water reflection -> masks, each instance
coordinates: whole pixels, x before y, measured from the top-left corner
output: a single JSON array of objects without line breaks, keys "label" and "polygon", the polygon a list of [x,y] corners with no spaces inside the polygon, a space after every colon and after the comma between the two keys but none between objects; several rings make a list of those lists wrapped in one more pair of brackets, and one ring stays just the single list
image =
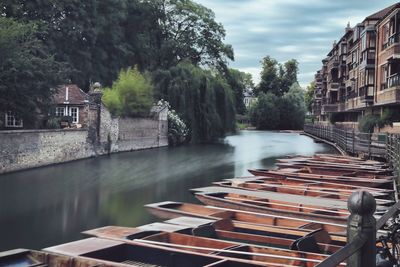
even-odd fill
[{"label": "water reflection", "polygon": [[275,159],[290,154],[311,155],[318,152],[332,152],[331,148],[321,144],[316,144],[309,138],[295,134],[287,134],[270,132],[244,131],[237,135],[228,137],[219,144],[156,149],[117,154],[107,157],[101,157],[9,174],[0,176],[0,251],[19,247],[40,248],[81,238],[79,233],[83,230],[106,225],[117,225],[134,226],[156,220],[142,208],[147,203],[168,200],[196,202],[188,190],[195,187],[206,186],[214,181],[235,176],[248,175],[247,168],[269,167],[273,166]]}]

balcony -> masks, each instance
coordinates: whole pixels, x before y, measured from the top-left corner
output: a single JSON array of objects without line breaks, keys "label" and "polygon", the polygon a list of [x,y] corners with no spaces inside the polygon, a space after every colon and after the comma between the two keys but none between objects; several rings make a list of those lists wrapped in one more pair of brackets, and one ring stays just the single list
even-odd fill
[{"label": "balcony", "polygon": [[395,73],[387,78],[386,83],[382,84],[381,89],[377,94],[377,103],[380,104],[388,104],[399,103],[400,101],[400,75],[399,73]]},{"label": "balcony", "polygon": [[360,101],[364,103],[372,103],[374,99],[374,89],[373,85],[369,85],[371,86],[365,86],[361,88],[360,89],[359,93]]},{"label": "balcony", "polygon": [[330,58],[328,64],[327,63],[328,71],[330,71],[331,70],[339,67],[339,60],[338,56],[334,56]]},{"label": "balcony", "polygon": [[331,113],[338,112],[338,103],[333,103],[335,104],[328,104],[322,105],[322,113]]},{"label": "balcony", "polygon": [[399,43],[399,33],[396,33],[394,34],[388,38],[388,40],[384,45],[383,43],[382,50],[388,49],[387,48],[396,43]]},{"label": "balcony", "polygon": [[337,82],[329,82],[327,85],[327,90],[330,91],[338,91],[340,84]]}]

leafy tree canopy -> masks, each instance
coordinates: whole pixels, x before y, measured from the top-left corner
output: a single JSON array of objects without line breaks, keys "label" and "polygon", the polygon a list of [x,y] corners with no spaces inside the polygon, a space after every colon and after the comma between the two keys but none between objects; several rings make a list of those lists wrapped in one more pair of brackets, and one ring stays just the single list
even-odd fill
[{"label": "leafy tree canopy", "polygon": [[305,103],[307,110],[307,111],[312,112],[312,106],[314,97],[314,93],[316,88],[316,85],[314,81],[307,86],[306,91],[304,96],[305,98]]},{"label": "leafy tree canopy", "polygon": [[105,88],[102,99],[104,103],[113,115],[135,117],[142,117],[148,115],[153,101],[152,93],[153,87],[149,79],[144,76],[135,68],[129,68],[126,70],[122,70],[119,75],[118,79],[114,82],[112,88]]},{"label": "leafy tree canopy", "polygon": [[283,64],[278,63],[276,60],[269,56],[266,56],[261,62],[262,67],[261,74],[261,80],[256,89],[256,93],[264,92],[265,93],[270,92],[278,96],[281,96],[285,93],[289,91],[291,85],[297,82],[298,66],[298,62],[294,59],[289,60]]},{"label": "leafy tree canopy", "polygon": [[0,93],[2,96],[0,99],[0,111],[4,112],[9,111],[13,112],[23,119],[25,126],[33,126],[33,121],[38,112],[45,111],[50,100],[54,88],[63,81],[64,66],[56,62],[42,42],[36,36],[37,25],[30,23],[20,23],[8,18],[0,17]]}]

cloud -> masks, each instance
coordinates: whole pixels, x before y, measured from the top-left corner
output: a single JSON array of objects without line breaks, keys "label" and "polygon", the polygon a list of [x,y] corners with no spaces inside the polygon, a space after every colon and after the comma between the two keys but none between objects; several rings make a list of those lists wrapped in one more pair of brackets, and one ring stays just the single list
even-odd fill
[{"label": "cloud", "polygon": [[365,17],[393,4],[393,1],[385,0],[357,0],[347,1],[313,0],[301,1],[295,0],[192,0],[214,10],[217,21],[223,24],[226,30],[226,42],[233,45],[236,61],[229,64],[233,67],[253,74],[254,80],[259,82],[260,60],[267,55],[276,58],[280,63],[296,57],[300,64],[299,83],[304,86],[313,80],[315,72],[321,68],[321,61],[331,49],[333,41],[341,38],[348,21],[353,26],[362,21]]}]

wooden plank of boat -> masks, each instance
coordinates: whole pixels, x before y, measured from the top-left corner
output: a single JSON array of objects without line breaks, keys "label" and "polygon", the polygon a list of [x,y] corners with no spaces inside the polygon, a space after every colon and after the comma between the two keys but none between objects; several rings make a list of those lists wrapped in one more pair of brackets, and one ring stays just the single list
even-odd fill
[{"label": "wooden plank of boat", "polygon": [[289,167],[304,168],[308,167],[312,168],[316,170],[320,170],[338,172],[356,172],[360,174],[358,175],[386,175],[390,174],[392,170],[383,170],[358,166],[343,166],[326,164],[316,163],[304,162],[306,163],[299,162],[287,163],[283,162],[279,162],[275,165],[281,168],[283,167],[287,168]]},{"label": "wooden plank of boat", "polygon": [[[354,192],[361,189],[360,187],[354,186],[349,186],[337,184],[332,184],[321,181],[304,180],[284,179],[275,179],[271,178],[262,180],[260,179],[264,178],[259,176],[255,177],[240,177],[236,178],[226,179],[221,182],[216,182],[213,184],[223,183],[224,181],[229,182],[234,184],[239,183],[254,183],[285,187],[286,188],[300,189],[304,189],[322,191],[336,192],[341,194],[350,195]],[[374,188],[370,188],[368,187],[363,189],[370,192],[375,198],[379,198],[390,199],[392,194],[393,194],[394,190],[385,189],[381,189],[377,190]]]},{"label": "wooden plank of boat", "polygon": [[[306,232],[302,231],[302,229],[287,228],[285,229],[278,228],[265,225],[257,225],[249,223],[243,222],[237,222],[230,219],[225,219],[215,220],[208,223],[204,223],[204,219],[193,217],[182,216],[165,221],[165,223],[169,223],[174,224],[196,228],[201,227],[205,225],[210,225],[212,224],[218,226],[218,229],[222,230],[226,230],[243,229],[250,231],[261,231],[270,234],[276,234],[286,236],[294,236],[301,237],[314,231]],[[336,236],[335,239],[330,238],[336,244],[342,246],[346,245],[346,238],[342,236]]]},{"label": "wooden plank of boat", "polygon": [[[248,178],[249,177],[241,178],[233,178],[246,181],[257,181],[280,182],[286,185],[295,183],[296,184],[300,182],[305,183],[313,184],[329,188],[333,188],[353,190],[366,190],[370,192],[370,193],[374,192],[383,193],[381,194],[392,193],[396,192],[392,189],[378,188],[374,187],[364,186],[357,186],[344,183],[327,181],[325,180],[317,180],[312,177],[306,177],[306,179],[299,177],[295,175],[289,176],[291,175],[281,175],[269,176],[265,174],[268,170],[256,171],[258,170],[247,170],[255,176]],[[225,179],[229,181],[231,179]]]},{"label": "wooden plank of boat", "polygon": [[315,181],[324,181],[331,182],[348,185],[368,187],[385,187],[389,188],[392,182],[392,179],[366,179],[350,177],[340,176],[316,175],[312,174],[300,173],[293,172],[289,169],[282,169],[278,170],[249,170],[250,173],[257,176],[262,176],[273,177],[277,178],[282,177],[284,178],[289,177],[312,180]]},{"label": "wooden plank of boat", "polygon": [[54,266],[61,267],[74,267],[93,266],[116,267],[126,267],[127,265],[119,263],[107,263],[106,265],[104,261],[88,259],[84,259],[79,257],[75,257],[67,256],[46,252],[24,249],[9,250],[11,251],[0,252],[0,266],[19,267],[25,266],[28,267],[50,267]]},{"label": "wooden plank of boat", "polygon": [[[176,233],[171,233],[161,232],[163,233],[152,234],[141,238],[134,239],[133,242],[143,242],[147,244],[153,244],[206,254],[216,254],[231,258],[240,258],[244,257],[251,261],[258,261],[262,263],[267,263],[271,262],[281,264],[299,266],[314,266],[321,261],[327,258],[327,255],[306,252],[302,252],[284,249],[262,246],[248,245],[242,243],[188,235]],[[125,239],[120,240],[128,243],[132,242]],[[119,236],[113,237],[119,239]],[[102,237],[100,234],[98,237]]]},{"label": "wooden plank of boat", "polygon": [[297,162],[314,163],[325,164],[335,166],[340,166],[344,165],[353,167],[354,166],[359,166],[367,168],[374,168],[389,169],[389,165],[384,163],[374,161],[352,160],[348,160],[338,159],[334,160],[327,158],[315,156],[313,157],[308,157],[300,156],[302,157],[283,158],[277,159],[277,161],[282,162]]},{"label": "wooden plank of boat", "polygon": [[240,189],[234,188],[229,188],[214,186],[192,189],[190,190],[193,192],[216,193],[216,194],[223,193],[227,193],[239,195],[247,196],[258,199],[268,199],[272,201],[282,201],[283,198],[287,202],[295,204],[299,204],[311,206],[316,206],[335,209],[347,210],[347,204],[342,201],[331,199],[320,198],[318,199],[311,197],[281,193],[271,192],[260,192]]},{"label": "wooden plank of boat", "polygon": [[323,229],[333,235],[346,236],[346,223],[338,224],[330,223],[314,220],[309,220],[296,218],[251,212],[210,206],[206,206],[195,204],[176,202],[167,201],[165,202],[156,203],[145,205],[145,206],[152,214],[163,219],[170,219],[178,217],[186,216],[206,218],[217,219],[230,219],[236,222],[242,222],[251,223],[259,225],[264,225],[273,226],[285,229],[286,228],[295,228],[310,231],[319,229]]},{"label": "wooden plank of boat", "polygon": [[[211,224],[203,225],[199,225],[192,230],[192,233],[197,236],[210,237],[216,237],[231,240],[241,240],[241,242],[274,246],[286,248],[291,248],[297,241],[304,237],[301,232],[296,234],[293,230],[291,233],[287,233],[287,230],[282,230],[278,233],[269,231],[268,227],[253,225],[246,225],[249,227],[245,227],[246,224],[235,225],[231,220],[219,220]],[[338,241],[332,242],[329,234],[320,229],[306,235],[313,235],[315,244],[318,248],[318,253],[333,253],[340,249],[346,242]],[[198,218],[189,217],[178,217],[165,222],[185,226],[195,225]]]},{"label": "wooden plank of boat", "polygon": [[[219,266],[217,263],[223,260],[228,260],[236,266],[265,266],[265,264],[260,264],[256,262],[252,262],[246,259],[238,259],[228,258],[223,256],[211,254],[207,255],[191,251],[191,252],[180,249],[170,248],[164,246],[152,244],[146,244],[143,242],[124,242],[116,239],[94,238],[89,238],[45,249],[45,251],[64,255],[76,257],[84,259],[100,261],[102,266],[114,266],[113,264],[118,263],[122,266],[162,266],[169,267],[192,266],[204,267],[216,264],[212,266]],[[280,264],[268,263],[268,265],[274,266],[285,266]]]},{"label": "wooden plank of boat", "polygon": [[207,205],[216,206],[233,209],[237,209],[247,211],[262,213],[267,213],[273,215],[280,215],[284,216],[301,218],[310,220],[315,219],[320,221],[327,222],[342,224],[346,222],[346,216],[337,216],[322,214],[312,213],[308,213],[296,211],[292,211],[285,209],[276,209],[272,207],[269,207],[246,203],[242,201],[237,201],[230,199],[225,199],[224,197],[228,192],[215,191],[206,193],[205,192],[199,193],[195,193],[196,198],[197,198],[202,202]]},{"label": "wooden plank of boat", "polygon": [[294,172],[301,173],[306,173],[322,175],[346,176],[349,177],[367,178],[374,179],[384,179],[391,178],[392,173],[390,172],[384,175],[382,174],[373,174],[360,171],[350,171],[339,169],[331,169],[315,167],[309,167],[311,166],[305,167],[294,164],[289,165],[281,166],[279,167],[281,168],[287,168],[294,169],[298,170]]},{"label": "wooden plank of boat", "polygon": [[[307,196],[319,198],[321,197],[326,198],[339,199],[337,200],[347,201],[351,194],[350,192],[343,193],[338,190],[330,189],[331,190],[323,189],[319,190],[306,187],[301,187],[297,186],[295,187],[285,186],[273,184],[264,183],[246,182],[241,182],[237,180],[229,181],[214,182],[213,184],[224,187],[235,188],[241,188],[246,190],[265,191],[283,193],[298,195],[302,195]],[[377,205],[393,205],[394,201],[383,199],[376,199]]]}]

